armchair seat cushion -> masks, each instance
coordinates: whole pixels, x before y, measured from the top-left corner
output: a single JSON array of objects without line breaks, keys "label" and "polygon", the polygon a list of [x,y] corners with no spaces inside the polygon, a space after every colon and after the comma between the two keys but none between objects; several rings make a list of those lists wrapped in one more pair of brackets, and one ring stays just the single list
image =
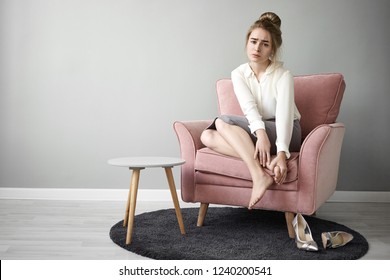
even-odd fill
[{"label": "armchair seat cushion", "polygon": [[[218,153],[208,148],[203,148],[199,150],[198,149],[195,161],[195,178],[196,184],[223,185],[237,187],[252,188],[252,183],[250,174],[246,164],[241,159],[228,156]],[[299,153],[291,153],[291,156],[287,163],[288,170],[287,177],[284,183],[280,185],[274,184],[268,189],[291,191],[296,191],[297,189],[298,170],[299,158]],[[272,171],[265,169],[268,174],[273,175]]]}]

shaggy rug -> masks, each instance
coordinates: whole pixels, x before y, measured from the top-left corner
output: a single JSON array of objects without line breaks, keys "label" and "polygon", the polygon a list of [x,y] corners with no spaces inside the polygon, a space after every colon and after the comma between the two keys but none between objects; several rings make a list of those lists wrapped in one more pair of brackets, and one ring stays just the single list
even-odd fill
[{"label": "shaggy rug", "polygon": [[[182,209],[183,218],[186,229],[186,234],[181,236],[174,209],[168,209],[145,213],[135,216],[133,239],[130,245],[125,244],[126,230],[123,226],[123,221],[118,222],[110,229],[110,238],[121,247],[136,254],[154,259],[165,260],[234,260],[295,260],[338,259],[349,260],[361,258],[368,250],[367,240],[359,233],[341,224],[309,216],[305,216],[313,235],[313,239],[317,242],[320,251],[314,252],[301,251],[297,248],[294,240],[288,237],[284,213],[264,210],[248,210],[244,208],[222,207],[209,207],[203,227],[196,227],[198,208],[186,208]],[[325,250],[322,246],[321,233],[327,231],[344,231],[352,234],[355,238],[347,245],[338,248]]]}]

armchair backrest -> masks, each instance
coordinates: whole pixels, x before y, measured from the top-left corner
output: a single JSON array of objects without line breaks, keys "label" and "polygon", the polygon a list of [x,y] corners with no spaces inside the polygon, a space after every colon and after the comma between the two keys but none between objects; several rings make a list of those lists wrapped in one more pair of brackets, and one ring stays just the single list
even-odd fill
[{"label": "armchair backrest", "polygon": [[[295,101],[301,116],[302,140],[317,126],[323,124],[330,124],[335,122],[339,113],[341,103],[345,89],[345,83],[343,75],[338,73],[332,73],[328,74],[319,74],[294,77],[294,85]],[[217,81],[217,86],[218,108],[219,114],[244,115],[235,96],[232,83],[230,79],[222,79]]]}]

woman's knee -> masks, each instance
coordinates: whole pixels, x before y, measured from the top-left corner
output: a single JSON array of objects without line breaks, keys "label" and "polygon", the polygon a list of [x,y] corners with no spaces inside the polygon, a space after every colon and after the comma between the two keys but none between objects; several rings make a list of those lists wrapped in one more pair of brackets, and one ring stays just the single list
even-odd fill
[{"label": "woman's knee", "polygon": [[206,146],[209,146],[212,142],[213,134],[213,130],[209,129],[207,129],[203,131],[200,137],[201,142]]},{"label": "woman's knee", "polygon": [[215,122],[215,126],[217,131],[219,131],[225,128],[229,125],[226,121],[220,118],[217,118]]}]

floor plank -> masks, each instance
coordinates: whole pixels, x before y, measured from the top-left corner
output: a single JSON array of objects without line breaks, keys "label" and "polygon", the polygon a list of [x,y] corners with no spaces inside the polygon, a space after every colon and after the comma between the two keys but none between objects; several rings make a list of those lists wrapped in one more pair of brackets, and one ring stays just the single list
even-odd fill
[{"label": "floor plank", "polygon": [[[50,259],[57,260],[133,260],[145,258],[127,251],[114,244],[109,237],[109,230],[111,226],[123,218],[125,202],[119,201],[64,201],[42,200],[0,200],[0,260],[31,260],[35,259],[46,260]],[[390,203],[325,203],[317,212],[317,217],[343,224],[361,233],[368,240],[370,248],[368,252],[362,259],[379,260],[390,260],[390,218],[388,214],[390,210]],[[138,201],[135,214],[174,207],[171,202],[148,202]],[[198,205],[180,202],[181,207],[198,207]]]}]

